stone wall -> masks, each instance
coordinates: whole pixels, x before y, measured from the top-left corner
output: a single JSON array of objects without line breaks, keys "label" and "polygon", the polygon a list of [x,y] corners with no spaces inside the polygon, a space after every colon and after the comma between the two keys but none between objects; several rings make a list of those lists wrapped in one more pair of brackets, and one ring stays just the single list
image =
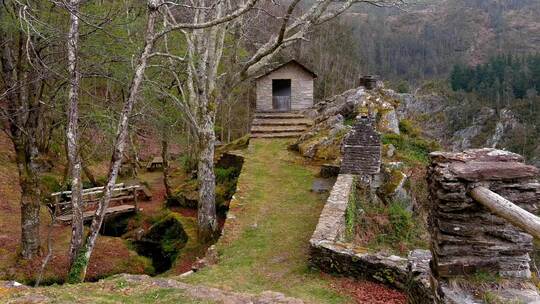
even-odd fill
[{"label": "stone wall", "polygon": [[488,188],[523,208],[532,212],[536,212],[540,198],[540,185],[535,178],[539,173],[539,169],[524,164],[521,156],[513,153],[492,149],[474,149],[459,153],[435,152],[430,155],[432,162],[428,170],[428,180],[430,191],[430,213],[429,217],[434,275],[439,279],[450,278],[478,272],[496,273],[502,276],[526,278],[530,276],[529,262],[530,258],[529,253],[533,250],[532,237],[511,225],[476,202],[468,195],[468,191],[480,185]]},{"label": "stone wall", "polygon": [[345,174],[370,175],[376,174],[380,172],[381,160],[381,145],[380,134],[375,130],[373,118],[365,117],[357,118],[357,122],[344,140],[342,149],[343,159],[341,165],[341,173]]},{"label": "stone wall", "polygon": [[308,72],[298,64],[292,62],[279,68],[272,72],[257,79],[256,82],[257,89],[256,90],[257,95],[256,110],[261,112],[273,110],[272,105],[272,79],[291,79],[291,106],[292,110],[300,110],[307,109],[313,106],[313,93],[314,87],[313,85],[314,79],[313,75]]},{"label": "stone wall", "polygon": [[336,182],[322,211],[319,221],[310,241],[310,265],[325,272],[372,280],[386,284],[407,292],[409,303],[433,303],[429,278],[429,262],[431,258],[429,251],[423,250],[412,251],[407,258],[392,255],[367,252],[365,248],[357,247],[344,241],[344,233],[346,229],[345,217],[347,206],[353,191],[356,191],[356,176],[349,174],[339,174]]}]

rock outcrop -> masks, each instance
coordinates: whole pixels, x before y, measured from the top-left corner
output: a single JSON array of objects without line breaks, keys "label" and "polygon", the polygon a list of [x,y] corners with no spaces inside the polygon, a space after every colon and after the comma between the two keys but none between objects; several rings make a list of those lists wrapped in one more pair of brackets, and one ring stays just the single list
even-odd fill
[{"label": "rock outcrop", "polygon": [[319,102],[311,109],[304,114],[314,120],[314,125],[300,137],[296,144],[300,152],[306,157],[314,159],[321,159],[338,162],[341,155],[340,148],[345,135],[351,129],[351,125],[359,114],[369,115],[375,118],[375,124],[379,132],[388,133],[399,134],[399,122],[396,108],[399,102],[394,98],[395,92],[379,87],[372,90],[367,90],[363,87],[349,90],[341,94]]},{"label": "rock outcrop", "polygon": [[528,153],[529,161],[540,167],[540,144],[531,143],[525,144],[526,137],[530,132],[526,131],[533,126],[525,124],[515,112],[508,108],[503,108],[498,111],[490,107],[483,107],[474,113],[468,113],[473,116],[468,118],[463,117],[460,107],[443,94],[432,92],[420,92],[416,94],[400,94],[394,93],[393,97],[400,101],[397,110],[399,120],[406,119],[413,120],[421,126],[422,132],[425,136],[435,139],[448,150],[457,151],[473,148],[486,147],[515,150],[517,145],[522,150],[524,146],[532,146],[532,151]]}]

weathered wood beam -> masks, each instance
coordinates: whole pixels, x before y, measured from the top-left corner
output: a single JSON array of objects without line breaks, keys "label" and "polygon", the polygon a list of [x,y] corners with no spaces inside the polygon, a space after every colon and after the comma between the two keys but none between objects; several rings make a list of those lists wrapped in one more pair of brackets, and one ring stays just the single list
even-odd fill
[{"label": "weathered wood beam", "polygon": [[[103,185],[100,187],[96,187],[92,188],[84,189],[82,194],[83,196],[97,194],[103,193],[104,189]],[[125,186],[122,182],[121,184],[117,184],[113,190],[114,191],[121,191],[126,190],[137,189],[141,188],[141,185]],[[60,192],[52,193],[51,196],[67,195],[68,197],[70,196],[72,192],[70,191],[62,191],[64,192]]]},{"label": "weathered wood beam", "polygon": [[495,214],[508,221],[515,226],[520,228],[534,237],[540,240],[540,218],[516,205],[494,192],[484,187],[479,186],[470,191],[471,197],[490,210]]}]

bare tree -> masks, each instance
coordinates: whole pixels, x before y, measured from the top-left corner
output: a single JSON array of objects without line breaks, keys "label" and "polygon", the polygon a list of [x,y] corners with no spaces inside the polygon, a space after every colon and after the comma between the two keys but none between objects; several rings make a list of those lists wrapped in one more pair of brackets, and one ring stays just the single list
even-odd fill
[{"label": "bare tree", "polygon": [[[120,167],[128,136],[129,119],[134,106],[138,98],[139,91],[143,81],[146,68],[151,57],[157,55],[152,53],[153,48],[155,43],[169,32],[181,28],[201,29],[214,26],[228,21],[249,10],[250,5],[243,6],[233,11],[229,15],[224,15],[212,20],[191,24],[178,24],[173,27],[166,27],[160,32],[156,32],[156,21],[160,13],[160,8],[165,3],[161,0],[147,0],[148,15],[144,40],[144,46],[135,66],[134,73],[131,82],[128,95],[123,107],[118,124],[116,137],[113,148],[107,180],[102,198],[101,198],[91,224],[89,233],[85,239],[83,247],[79,252],[71,266],[68,277],[68,282],[79,282],[84,280],[89,261],[97,240],[116,181]],[[251,0],[247,3],[254,3],[258,0]]]},{"label": "bare tree", "polygon": [[71,175],[71,188],[72,194],[71,198],[72,210],[72,232],[69,252],[70,260],[70,268],[73,263],[81,248],[83,239],[84,225],[82,202],[82,189],[81,170],[82,166],[78,147],[79,141],[78,133],[79,107],[79,96],[80,76],[78,58],[79,30],[79,15],[80,0],[71,0],[66,6],[70,16],[70,24],[67,42],[67,47],[69,78],[70,82],[69,86],[68,101],[68,121],[66,134],[67,148],[67,154]]},{"label": "bare tree", "polygon": [[[227,76],[232,81],[222,81],[227,87],[219,87],[217,78],[224,77],[217,72],[226,46],[225,38],[230,28],[250,26],[243,22],[242,15],[227,13],[233,9],[230,1],[220,1],[198,0],[182,5],[180,9],[178,4],[168,3],[166,21],[169,25],[160,34],[164,35],[172,31],[179,30],[184,34],[187,50],[184,54],[172,54],[166,50],[161,55],[184,62],[187,70],[187,80],[175,74],[179,94],[168,95],[179,105],[181,110],[187,112],[186,116],[194,129],[198,142],[198,172],[199,192],[198,215],[199,239],[204,242],[213,239],[218,231],[215,203],[215,180],[213,163],[215,138],[214,132],[217,104],[228,97],[233,88],[275,64],[273,60],[280,51],[298,41],[305,39],[311,28],[339,16],[354,4],[363,3],[379,6],[397,6],[403,2],[399,0],[350,0],[339,2],[328,0],[316,1],[297,17],[293,18],[300,4],[300,0],[289,1],[284,13],[279,17],[280,25],[277,31],[249,58],[238,65],[238,69]],[[251,0],[239,6],[252,11],[257,1]],[[224,20],[216,23],[212,20]],[[200,25],[212,25],[207,27]]]},{"label": "bare tree", "polygon": [[[0,27],[0,46],[2,50],[0,54],[1,70],[1,88],[0,92],[2,123],[4,131],[12,141],[15,152],[21,190],[21,256],[26,259],[31,259],[40,253],[40,211],[41,195],[39,185],[39,168],[40,143],[47,142],[49,135],[46,131],[42,121],[47,115],[52,106],[46,92],[50,84],[62,86],[56,83],[48,66],[55,63],[56,57],[51,55],[51,50],[54,42],[46,39],[46,35],[38,33],[28,20],[34,18],[33,14],[39,11],[40,2],[32,5],[23,5],[16,1],[5,1],[0,8],[0,19],[12,18],[15,28]],[[52,98],[57,94],[53,92]]]},{"label": "bare tree", "polygon": [[129,118],[138,97],[139,90],[143,80],[145,71],[154,43],[156,20],[159,14],[159,8],[161,4],[161,0],[147,0],[148,16],[143,50],[138,59],[130,86],[128,97],[122,110],[117,128],[117,132],[113,152],[110,163],[107,180],[104,190],[103,196],[100,201],[95,215],[93,218],[88,235],[85,240],[84,247],[78,254],[70,269],[68,280],[71,282],[79,282],[84,280],[91,255],[95,247],[96,241],[106,213],[117,178],[128,137]]}]

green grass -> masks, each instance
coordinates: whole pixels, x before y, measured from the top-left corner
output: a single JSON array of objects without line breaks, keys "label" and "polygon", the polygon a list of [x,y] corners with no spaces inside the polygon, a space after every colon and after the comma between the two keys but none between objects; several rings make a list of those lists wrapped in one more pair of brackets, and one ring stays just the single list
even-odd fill
[{"label": "green grass", "polygon": [[399,135],[397,134],[384,134],[382,137],[382,141],[384,145],[393,144],[397,150],[396,154],[398,158],[410,166],[423,165],[427,165],[429,162],[429,153],[438,149],[440,147],[433,141],[429,141],[425,139],[404,134]]},{"label": "green grass", "polygon": [[358,218],[357,229],[359,240],[356,240],[360,246],[364,246],[373,251],[388,251],[400,255],[404,255],[409,251],[416,248],[427,248],[427,236],[423,233],[424,227],[421,226],[420,219],[414,216],[412,212],[407,210],[405,202],[396,201],[392,201],[387,205],[365,201],[362,206],[364,213]]},{"label": "green grass", "polygon": [[186,279],[189,283],[199,283],[225,289],[257,293],[267,290],[276,291],[314,303],[350,303],[350,299],[337,293],[331,286],[331,279],[323,278],[319,272],[310,269],[307,264],[308,254],[308,241],[316,226],[318,218],[326,197],[309,192],[315,171],[286,149],[288,140],[253,140],[248,150],[238,185],[238,191],[235,195],[237,201],[231,202],[231,212],[237,217],[226,224],[225,235],[216,245],[221,258],[218,264],[202,270]]},{"label": "green grass", "polygon": [[[136,283],[128,282],[122,279],[115,278],[113,279],[107,279],[98,283],[90,283],[70,285],[66,289],[66,286],[53,286],[37,289],[39,294],[49,299],[46,303],[111,303],[134,304],[168,303],[193,304],[211,304],[217,302],[205,300],[194,299],[190,297],[182,290],[169,288],[162,288],[146,283]],[[27,295],[30,293],[26,291],[19,294],[15,293],[11,294],[11,298],[20,299],[23,295]],[[0,292],[0,299],[2,295]]]},{"label": "green grass", "polygon": [[[345,238],[348,240],[352,240],[354,237],[356,225],[358,221],[359,205],[360,205],[359,198],[356,191],[352,191],[350,195],[345,214],[345,225],[346,229],[345,234]],[[354,180],[353,189],[356,189],[356,182]]]}]

